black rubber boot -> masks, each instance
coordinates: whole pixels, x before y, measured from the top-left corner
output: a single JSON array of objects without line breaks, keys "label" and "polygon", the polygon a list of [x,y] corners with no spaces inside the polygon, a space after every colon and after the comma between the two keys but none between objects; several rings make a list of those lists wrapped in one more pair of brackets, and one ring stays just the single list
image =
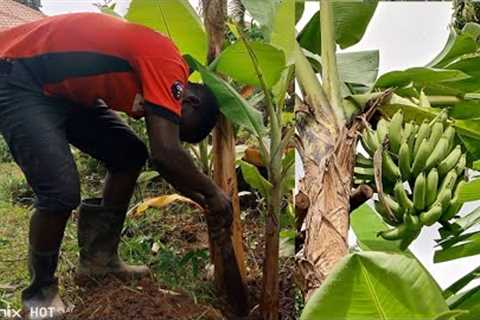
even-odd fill
[{"label": "black rubber boot", "polygon": [[33,320],[48,319],[62,319],[66,311],[66,308],[58,293],[58,279],[54,277],[58,262],[59,252],[45,253],[39,253],[30,248],[29,251],[28,263],[31,280],[31,285],[22,292],[22,296],[23,310],[25,314],[25,319]]},{"label": "black rubber boot", "polygon": [[77,273],[77,280],[102,277],[112,274],[125,280],[140,278],[151,273],[147,266],[131,266],[122,261],[118,255],[118,246],[120,241],[120,237],[127,211],[127,207],[106,207],[101,204],[101,199],[90,199],[83,201],[79,209],[78,232],[78,239],[80,250],[80,256],[79,265]]}]

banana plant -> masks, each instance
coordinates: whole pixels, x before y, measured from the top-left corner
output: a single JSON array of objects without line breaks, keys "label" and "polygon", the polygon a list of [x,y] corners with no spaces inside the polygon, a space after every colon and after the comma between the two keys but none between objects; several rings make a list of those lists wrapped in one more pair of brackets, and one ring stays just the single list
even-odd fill
[{"label": "banana plant", "polygon": [[[479,304],[480,294],[480,286],[474,284],[474,281],[478,280],[480,275],[478,266],[472,266],[472,271],[459,279],[442,291],[438,286],[431,286],[417,285],[415,292],[422,292],[423,296],[435,297],[436,303],[429,302],[429,306],[436,305],[438,309],[430,314],[430,316],[425,315],[424,319],[448,319],[465,320],[476,319],[480,314]],[[355,251],[366,252],[382,252],[397,257],[404,257],[416,264],[421,265],[412,252],[407,249],[403,251],[400,247],[401,240],[389,241],[377,236],[378,231],[387,228],[386,224],[369,204],[365,203],[351,213],[352,228],[357,238],[358,247]],[[396,280],[396,289],[391,289],[399,296],[410,296],[413,284],[407,285],[411,272],[402,272]],[[328,308],[330,302],[320,299],[315,292],[316,302],[308,302],[302,319],[310,319],[307,315],[318,308]],[[418,308],[425,308],[424,300],[419,300],[409,306],[410,310],[404,310],[403,317],[413,318],[417,316]],[[335,304],[342,307],[335,312],[342,312],[346,314],[351,314],[354,320],[356,312],[360,312],[352,298],[352,303]],[[384,304],[380,308],[385,315],[394,311],[398,306],[389,298],[384,298]],[[463,240],[452,237],[437,241],[437,246],[448,248]],[[462,218],[460,224],[467,229],[473,227],[475,219],[470,218]],[[470,232],[461,237],[467,243],[475,238],[475,232]],[[432,276],[422,266],[421,277],[427,278],[434,283]],[[354,290],[353,286],[349,289],[344,291],[344,296],[356,297],[356,294],[346,294],[350,290]],[[401,303],[407,305],[414,300],[406,300]],[[368,312],[376,312],[377,308],[371,308]],[[373,294],[377,290],[370,286]],[[353,271],[343,268],[346,273]],[[367,266],[366,271],[367,270],[372,266]]]},{"label": "banana plant", "polygon": [[[212,52],[212,37],[219,37],[210,30],[208,35],[200,18],[187,0],[158,1],[140,0],[132,0],[125,19],[132,22],[142,24],[166,35],[173,41],[182,53],[195,57],[200,63],[204,64],[213,57]],[[225,173],[216,166],[215,170],[222,180],[214,179],[232,198],[234,216],[231,245],[220,246],[216,241],[210,241],[210,257],[215,269],[215,283],[220,292],[225,293],[235,312],[240,315],[247,312],[247,294],[245,290],[245,276],[246,272],[241,233],[240,212],[236,183],[225,185],[224,181],[235,181],[234,152],[234,146],[233,134],[226,135],[233,143],[230,144],[231,150],[221,146],[220,154],[228,156],[217,159],[217,163],[226,162],[232,155],[232,160],[221,167],[226,168],[231,175],[225,177]],[[203,142],[200,146],[198,158],[205,172],[210,173],[210,166],[207,143]],[[239,105],[234,103],[223,104],[222,113],[236,114],[231,109]],[[120,17],[115,11],[115,5],[100,7],[102,12]],[[159,198],[154,198],[139,204],[140,209],[150,205],[155,206]],[[191,75],[190,81],[200,81],[200,77],[198,73]],[[234,254],[226,255],[221,253],[231,247]],[[245,108],[252,113],[257,112],[245,103]],[[223,14],[210,16],[224,19]],[[246,125],[245,121],[239,120],[240,125]],[[209,236],[211,239],[211,226],[209,226]],[[207,30],[210,25],[206,22]],[[225,37],[222,32],[221,40]],[[230,239],[225,240],[230,244]],[[212,7],[221,8],[214,5]],[[228,126],[228,122],[223,123]]]},{"label": "banana plant", "polygon": [[[243,30],[233,22],[228,24],[237,39],[232,43],[226,43],[224,50],[209,48],[208,60],[205,33],[198,18],[187,2],[183,0],[169,2],[162,5],[154,4],[149,1],[133,0],[127,18],[132,21],[144,24],[169,35],[177,44],[182,52],[186,53],[185,58],[198,78],[211,88],[218,101],[225,118],[235,126],[247,131],[257,139],[262,161],[268,169],[268,177],[262,180],[264,187],[263,191],[268,203],[265,232],[266,250],[262,307],[265,319],[278,319],[279,284],[278,269],[281,200],[292,188],[294,161],[294,154],[292,150],[286,151],[294,132],[292,127],[288,127],[282,113],[285,108],[285,99],[288,88],[293,79],[292,47],[294,36],[294,18],[293,14],[294,0],[288,0],[278,3],[271,2],[271,15],[265,20],[259,19],[259,11],[249,11],[260,24],[268,23],[271,27],[263,30],[266,41],[252,41],[245,35]],[[247,100],[232,85],[233,81],[258,88],[260,98]],[[180,22],[180,16],[188,17],[187,29],[174,26]],[[209,148],[205,145],[197,151],[200,159],[205,158]],[[147,205],[156,205],[156,199],[152,199],[139,206],[141,210]],[[250,170],[256,178],[262,177],[255,166]],[[255,108],[260,99],[265,107],[261,111]],[[216,15],[204,13],[207,20]],[[244,1],[245,6],[251,10],[250,2]],[[173,7],[178,7],[179,12],[172,14]],[[210,38],[216,36],[209,31]],[[264,122],[264,113],[267,118]]]},{"label": "banana plant", "polygon": [[[477,146],[479,142],[476,108],[479,100],[476,93],[480,86],[480,80],[476,71],[478,44],[476,40],[480,34],[480,25],[463,20],[463,30],[453,29],[445,47],[437,57],[425,67],[420,67],[387,73],[377,80],[376,84],[378,88],[394,87],[395,93],[380,110],[387,117],[396,114],[401,109],[406,120],[422,124],[443,115],[446,124],[455,129],[456,133],[455,143],[468,157],[467,163],[463,165],[470,171],[465,174],[471,181],[459,183],[455,192],[460,205],[448,221],[440,221],[442,226],[439,230],[439,237],[436,241],[434,260],[437,263],[479,255],[480,251],[478,226],[480,222],[480,210],[477,208],[470,212],[460,212],[461,205],[479,199],[480,181],[472,176],[472,170],[478,170],[477,162],[479,157]],[[460,312],[454,317],[458,319],[476,319],[479,315],[479,286],[465,287],[479,277],[478,266],[473,265],[472,271],[444,290],[443,294],[451,311]],[[379,221],[373,226],[365,227],[365,220],[378,220],[378,214],[366,205],[352,216],[352,226],[360,242],[361,247],[373,250],[399,250],[402,242],[381,240],[375,237],[383,222]],[[442,162],[446,163],[454,159],[449,155],[443,158]]]},{"label": "banana plant", "polygon": [[[329,251],[313,244],[315,239],[335,239],[327,241],[330,247],[347,239],[338,230],[346,232],[348,224],[331,231],[348,207],[345,186],[350,190],[351,174],[348,167],[352,152],[337,152],[348,139],[336,140],[329,144],[325,133],[351,129],[355,124],[355,117],[368,126],[368,121],[374,106],[384,117],[392,119],[389,130],[394,130],[394,116],[402,109],[403,117],[399,128],[406,132],[416,125],[442,118],[445,125],[456,131],[454,138],[461,151],[453,150],[452,158],[442,150],[444,156],[435,158],[444,164],[437,169],[445,174],[451,163],[463,158],[462,153],[468,154],[468,161],[461,166],[475,169],[478,158],[478,142],[475,109],[479,80],[476,65],[478,26],[468,22],[461,33],[453,31],[445,48],[428,66],[384,74],[364,91],[355,86],[346,86],[350,91],[340,90],[344,99],[341,110],[335,110],[334,91],[328,92],[328,85],[334,82],[323,74],[328,71],[328,53],[324,46],[328,25],[323,21],[328,4],[321,2],[321,11],[299,36],[303,46],[311,45],[298,52],[296,73],[304,95],[303,104],[299,104],[299,111],[306,114],[297,119],[298,125],[305,123],[307,135],[322,141],[315,146],[313,142],[306,144],[304,139],[299,149],[303,156],[305,174],[303,183],[317,171],[316,181],[324,182],[321,189],[304,188],[297,198],[298,212],[305,214],[306,241],[303,248],[297,255],[302,275],[308,275],[313,286],[305,288],[307,303],[301,319],[357,318],[387,319],[400,317],[434,319],[474,319],[478,316],[479,286],[465,290],[467,284],[478,278],[478,267],[442,293],[432,278],[421,266],[414,282],[424,277],[432,285],[419,285],[407,284],[411,275],[401,270],[392,289],[383,291],[375,286],[382,273],[395,274],[394,266],[381,262],[382,257],[364,259],[374,251],[389,252],[389,259],[411,260],[412,266],[419,263],[401,240],[386,240],[379,236],[378,231],[388,229],[378,212],[366,204],[351,213],[351,225],[357,237],[361,258],[355,253],[346,257],[332,269],[336,257],[345,252],[333,249]],[[439,262],[478,254],[478,234],[479,210],[464,215],[451,217],[440,230],[435,261]],[[373,180],[390,175],[399,179],[405,171],[387,164],[378,166],[385,172],[364,168],[384,161],[357,156],[357,162],[364,166],[354,173]],[[456,194],[461,203],[478,199],[478,181],[474,180],[457,187]],[[341,31],[336,10],[342,5],[333,1],[330,8],[333,19],[336,33]],[[436,301],[410,300],[412,287]],[[404,197],[404,206],[422,207],[420,200],[426,198],[417,195],[417,201]],[[322,31],[321,38],[312,43],[315,32],[308,32],[310,28]],[[394,141],[400,134],[389,136],[388,144],[396,143],[401,148],[401,141]],[[405,191],[402,185],[392,184],[391,192]],[[355,12],[368,12],[369,1],[363,1],[363,9]],[[319,84],[314,72],[321,72],[323,86]],[[342,81],[340,61],[337,54],[337,71]],[[342,198],[329,207],[328,198]],[[311,200],[313,194],[320,194],[320,202]],[[366,279],[366,286],[361,280],[348,282],[344,279]],[[325,169],[345,174],[322,173]],[[311,211],[316,204],[318,209],[316,217]],[[341,16],[348,16],[347,4]],[[328,130],[314,124],[321,121]],[[380,121],[375,135],[386,136],[379,131]],[[344,184],[336,187],[331,181],[338,181]],[[359,268],[362,274],[360,278],[354,277]],[[366,151],[372,144],[364,140]],[[428,178],[420,174],[420,180],[427,182]],[[336,42],[341,45],[339,36],[335,35]],[[312,88],[312,83],[316,83],[317,92]],[[371,303],[363,297],[372,297]],[[383,146],[377,141],[376,149]],[[381,280],[383,289],[388,285]],[[401,157],[397,152],[395,162]],[[311,287],[320,287],[315,292]],[[359,28],[358,35],[365,29]],[[412,149],[416,141],[412,139]],[[395,199],[403,199],[398,194]],[[314,240],[309,240],[309,232]],[[388,297],[393,292],[396,297]],[[369,274],[375,274],[374,280]],[[365,289],[365,294],[358,293]]]},{"label": "banana plant", "polygon": [[[282,113],[285,106],[285,96],[293,75],[293,66],[288,62],[290,50],[289,45],[291,41],[285,41],[285,36],[291,33],[293,41],[293,17],[291,9],[295,3],[291,0],[274,7],[272,29],[265,32],[271,37],[269,43],[249,40],[242,30],[232,22],[231,27],[237,39],[222,52],[207,69],[189,56],[188,60],[201,75],[204,82],[212,88],[221,105],[228,106],[223,111],[227,118],[246,129],[257,138],[261,159],[268,171],[267,179],[263,178],[256,167],[242,164],[242,171],[248,171],[248,176],[260,182],[251,184],[264,194],[267,200],[266,229],[266,239],[262,309],[265,319],[278,319],[279,286],[278,269],[281,200],[287,191],[288,181],[292,181],[291,176],[293,168],[293,153],[287,154],[286,150],[293,134],[293,128],[286,128]],[[263,122],[263,115],[251,107],[248,102],[227,83],[211,71],[218,72],[231,79],[243,84],[257,86],[263,97],[264,111],[267,117],[267,128]],[[252,10],[247,0],[245,4],[247,10]],[[256,11],[251,14],[257,19]],[[260,23],[266,22],[260,19]]]},{"label": "banana plant", "polygon": [[[477,92],[480,90],[480,75],[477,71],[480,66],[480,59],[478,55],[479,45],[477,41],[480,31],[480,24],[465,21],[462,31],[453,28],[443,50],[426,67],[416,67],[405,70],[393,71],[383,75],[376,81],[375,87],[379,89],[394,88],[394,95],[379,109],[385,117],[391,117],[401,109],[405,122],[413,121],[419,125],[437,118],[443,114],[445,118],[445,124],[455,130],[454,144],[468,157],[464,165],[467,169],[465,175],[470,181],[459,184],[455,192],[459,205],[447,220],[440,221],[442,225],[439,234],[438,245],[434,258],[434,262],[441,262],[480,254],[480,243],[478,239],[478,232],[473,231],[480,224],[478,208],[468,213],[458,215],[463,204],[480,199],[480,184],[478,178],[473,178],[471,173],[479,168],[475,165],[480,158],[480,123],[478,119],[478,107],[480,103],[480,98]],[[461,161],[463,158],[453,157],[460,153],[452,151],[452,154],[444,154],[441,161],[446,165],[450,160]]]},{"label": "banana plant", "polygon": [[[344,49],[358,42],[364,33],[377,5],[377,1],[326,1],[319,1],[320,9],[299,34],[294,50],[296,78],[300,86],[303,99],[297,103],[296,114],[298,138],[297,151],[301,157],[304,175],[299,182],[299,191],[296,197],[298,219],[304,231],[304,242],[296,255],[298,278],[305,280],[300,284],[306,300],[310,298],[339,260],[348,253],[347,237],[349,225],[350,199],[358,132],[364,125],[356,116],[363,112],[365,117],[369,117],[376,104],[372,103],[364,110],[360,110],[346,98],[353,93],[364,92],[363,86],[350,82],[347,76],[353,73],[341,72],[340,61],[345,71],[344,62],[336,52],[337,44]],[[383,96],[379,94],[378,101],[382,100]],[[360,82],[368,87],[368,82]]]}]

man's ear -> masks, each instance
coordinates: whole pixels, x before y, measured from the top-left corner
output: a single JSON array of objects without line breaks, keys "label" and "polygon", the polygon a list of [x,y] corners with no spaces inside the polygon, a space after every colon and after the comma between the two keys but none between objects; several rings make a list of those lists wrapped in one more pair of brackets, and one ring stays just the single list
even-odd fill
[{"label": "man's ear", "polygon": [[182,101],[183,103],[187,103],[191,105],[195,109],[199,107],[201,103],[200,99],[197,96],[193,95],[188,95],[184,97]]}]

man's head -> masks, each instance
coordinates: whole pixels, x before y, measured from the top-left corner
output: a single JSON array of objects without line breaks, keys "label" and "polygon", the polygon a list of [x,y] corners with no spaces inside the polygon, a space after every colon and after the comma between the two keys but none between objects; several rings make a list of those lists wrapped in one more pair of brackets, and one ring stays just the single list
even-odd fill
[{"label": "man's head", "polygon": [[197,143],[203,140],[211,131],[214,127],[217,121],[219,113],[219,108],[217,100],[211,91],[207,86],[189,82],[182,100],[182,115],[180,125],[180,139],[185,142],[193,143]]}]

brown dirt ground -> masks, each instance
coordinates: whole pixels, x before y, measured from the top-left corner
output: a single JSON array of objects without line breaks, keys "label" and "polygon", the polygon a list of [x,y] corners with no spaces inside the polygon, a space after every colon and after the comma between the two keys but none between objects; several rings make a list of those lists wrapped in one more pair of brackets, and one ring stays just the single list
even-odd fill
[{"label": "brown dirt ground", "polygon": [[[89,320],[166,319],[177,319],[181,320],[196,319],[233,319],[223,299],[219,298],[210,305],[196,302],[187,294],[171,291],[152,279],[144,279],[135,284],[125,285],[117,279],[107,279],[99,283],[77,289],[76,307],[68,317],[67,320]],[[247,320],[261,320],[259,303],[261,295],[262,275],[262,263],[264,251],[263,224],[258,222],[261,218],[256,211],[246,215],[244,223],[244,235],[247,257],[248,285],[251,310]],[[161,223],[175,227],[161,240],[170,243],[174,243],[186,251],[196,249],[208,247],[208,237],[205,223],[200,214],[195,214],[180,217],[176,215],[165,215]],[[295,320],[293,278],[293,264],[291,260],[281,260],[280,266],[281,274],[280,292],[281,290],[280,306],[281,320]],[[204,281],[212,281],[211,276],[205,271]]]},{"label": "brown dirt ground", "polygon": [[163,319],[167,320],[172,319],[194,319],[217,320],[224,319],[220,311],[210,306],[195,303],[191,298],[184,294],[159,287],[157,283],[147,278],[141,280],[134,285],[127,286],[118,280],[113,278],[109,278],[96,285],[87,286],[79,292],[79,297],[83,303],[75,308],[74,312],[68,316],[68,320],[95,320],[99,319],[112,320],[138,319],[151,320]]}]

